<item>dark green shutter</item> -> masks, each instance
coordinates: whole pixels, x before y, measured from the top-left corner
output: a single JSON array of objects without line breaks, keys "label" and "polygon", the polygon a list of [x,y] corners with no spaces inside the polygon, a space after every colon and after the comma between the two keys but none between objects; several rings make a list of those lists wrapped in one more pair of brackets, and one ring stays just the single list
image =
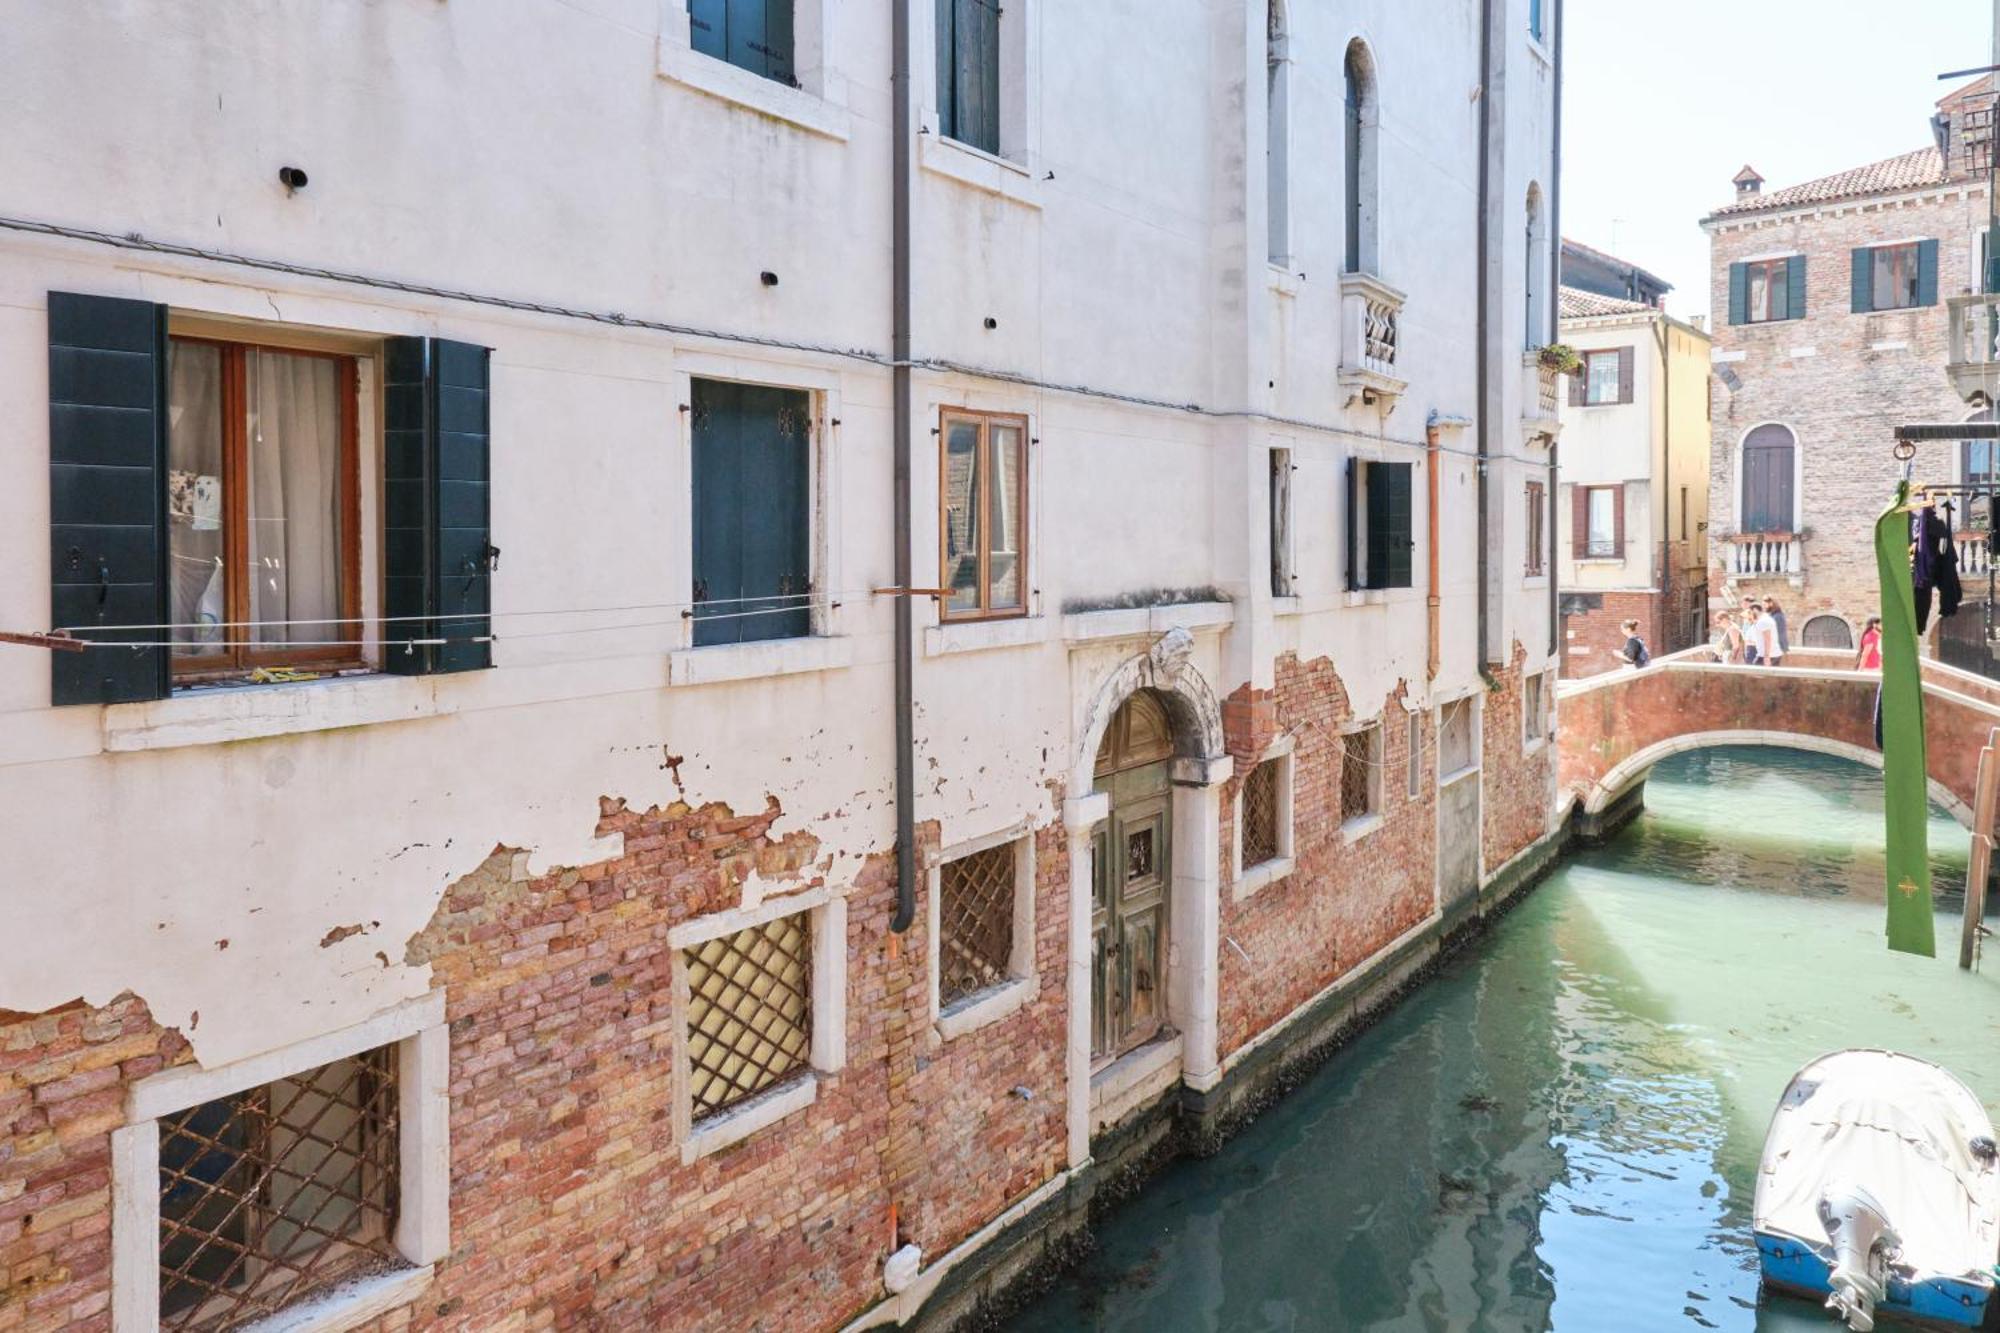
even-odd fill
[{"label": "dark green shutter", "polygon": [[695,645],[699,646],[810,635],[810,530],[809,503],[811,398],[805,391],[699,379],[691,387]]},{"label": "dark green shutter", "polygon": [[1851,251],[1851,313],[1867,313],[1873,311],[1872,300],[1873,252],[1872,248],[1856,248]]},{"label": "dark green shutter", "polygon": [[1938,240],[1926,238],[1918,243],[1919,267],[1917,305],[1922,306],[1934,306],[1937,302],[1937,280]]},{"label": "dark green shutter", "polygon": [[795,86],[793,26],[793,0],[690,0],[690,38],[693,49],[765,78]]},{"label": "dark green shutter", "polygon": [[728,59],[728,18],[729,0],[689,0],[691,46],[696,52],[719,59]]},{"label": "dark green shutter", "polygon": [[1358,533],[1359,511],[1358,497],[1362,462],[1351,457],[1347,463],[1345,482],[1345,585],[1348,591],[1360,590],[1364,582],[1358,561],[1359,553]]},{"label": "dark green shutter", "polygon": [[1806,257],[1800,254],[1791,256],[1787,260],[1787,285],[1789,312],[1787,317],[1793,319],[1805,318],[1807,310]]},{"label": "dark green shutter", "polygon": [[438,674],[490,667],[490,572],[497,553],[490,541],[490,352],[483,347],[441,339],[402,337],[387,340],[385,384],[384,481],[384,579],[383,670],[400,674]]},{"label": "dark green shutter", "polygon": [[947,137],[990,153],[999,153],[999,29],[1000,7],[998,0],[937,0],[939,104],[940,131]]},{"label": "dark green shutter", "polygon": [[2000,228],[1988,228],[1982,235],[1981,262],[1980,269],[1983,293],[2000,292]]},{"label": "dark green shutter", "polygon": [[1367,485],[1368,535],[1368,588],[1407,588],[1412,582],[1411,486],[1412,464],[1373,463],[1368,466]]},{"label": "dark green shutter", "polygon": [[1743,263],[1731,263],[1729,270],[1729,291],[1728,320],[1731,325],[1740,325],[1748,322],[1748,294],[1747,265]]},{"label": "dark green shutter", "polygon": [[[169,635],[158,627],[170,620],[166,521],[166,307],[141,301],[52,292],[48,296],[50,439],[51,625],[97,642],[161,642]],[[169,651],[163,647],[52,652],[52,701],[56,706],[164,698],[170,690]],[[134,631],[100,628],[122,625],[145,627]]]}]

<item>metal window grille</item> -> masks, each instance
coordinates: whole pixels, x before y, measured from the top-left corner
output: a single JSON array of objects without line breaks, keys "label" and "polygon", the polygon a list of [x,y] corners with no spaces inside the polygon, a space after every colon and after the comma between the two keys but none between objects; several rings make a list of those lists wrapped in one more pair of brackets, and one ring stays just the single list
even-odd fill
[{"label": "metal window grille", "polygon": [[400,1262],[392,1241],[398,1198],[399,1133],[395,1048],[390,1045],[159,1119],[160,1327],[171,1332],[230,1329],[278,1311],[292,1302],[360,1272]]},{"label": "metal window grille", "polygon": [[797,913],[699,944],[685,951],[689,990],[688,1045],[693,1118],[698,1121],[806,1072],[810,1053],[811,934],[807,914]]},{"label": "metal window grille", "polygon": [[1244,781],[1240,827],[1242,842],[1242,866],[1252,867],[1277,858],[1279,854],[1279,837],[1278,784],[1280,760],[1268,760],[1254,767]]},{"label": "metal window grille", "polygon": [[945,864],[940,875],[939,1001],[942,1006],[1006,980],[1013,951],[1016,880],[1016,848],[1010,843],[983,850]]},{"label": "metal window grille", "polygon": [[1372,726],[1345,736],[1341,780],[1341,808],[1343,821],[1374,813],[1374,770],[1380,732],[1379,726]]}]

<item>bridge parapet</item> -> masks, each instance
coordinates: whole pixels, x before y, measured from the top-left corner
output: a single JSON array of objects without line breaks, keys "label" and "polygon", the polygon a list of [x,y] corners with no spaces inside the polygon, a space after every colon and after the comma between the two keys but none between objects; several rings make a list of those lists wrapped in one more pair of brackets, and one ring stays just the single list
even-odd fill
[{"label": "bridge parapet", "polygon": [[[1558,686],[1558,782],[1565,801],[1579,802],[1587,812],[1599,812],[1641,781],[1653,764],[1673,753],[1732,744],[1770,745],[1832,754],[1881,767],[1873,732],[1879,672],[1855,670],[1852,653],[1799,649],[1776,668],[1717,663],[1704,647],[1660,657],[1646,668],[1613,672]],[[1963,823],[1969,821],[1979,754],[1992,728],[2000,725],[2000,685],[1928,660],[1923,665],[1926,746],[1932,796]]]}]

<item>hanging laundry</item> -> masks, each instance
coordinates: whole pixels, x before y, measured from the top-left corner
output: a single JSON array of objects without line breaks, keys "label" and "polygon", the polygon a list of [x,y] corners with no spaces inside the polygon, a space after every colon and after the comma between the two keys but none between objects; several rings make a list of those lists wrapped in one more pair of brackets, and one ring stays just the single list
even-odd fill
[{"label": "hanging laundry", "polygon": [[1916,631],[1920,634],[1926,629],[1935,592],[1940,617],[1948,617],[1956,613],[1962,599],[1962,588],[1958,575],[1958,559],[1949,518],[1940,516],[1934,507],[1925,505],[1912,521],[1914,549],[1912,571]]}]

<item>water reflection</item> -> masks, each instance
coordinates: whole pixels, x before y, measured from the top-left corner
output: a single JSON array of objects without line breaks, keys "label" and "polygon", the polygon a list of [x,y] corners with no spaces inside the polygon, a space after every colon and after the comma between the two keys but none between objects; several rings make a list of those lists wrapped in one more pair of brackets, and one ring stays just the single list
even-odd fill
[{"label": "water reflection", "polygon": [[[1441,1330],[1826,1329],[1813,1306],[1759,1301],[1748,1213],[1764,1126],[1787,1077],[1811,1056],[1844,1045],[1889,1045],[1942,1061],[1991,1101],[2000,1091],[2000,982],[1882,949],[1880,776],[1845,760],[1746,748],[1679,756],[1654,770],[1646,816],[1610,846],[1576,857],[1506,918],[1477,954],[1461,958],[1210,1161],[1177,1163],[1101,1229],[1099,1254],[1016,1322],[1019,1329]],[[1934,811],[1933,866],[1941,887],[1963,884],[1964,833]],[[1956,939],[1955,905],[1946,904],[1940,940]]]}]

